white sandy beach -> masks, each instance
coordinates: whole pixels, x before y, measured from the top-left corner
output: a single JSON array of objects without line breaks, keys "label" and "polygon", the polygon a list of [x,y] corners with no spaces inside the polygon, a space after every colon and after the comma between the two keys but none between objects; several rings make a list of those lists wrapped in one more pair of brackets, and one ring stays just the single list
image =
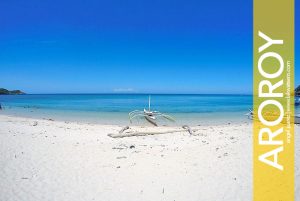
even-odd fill
[{"label": "white sandy beach", "polygon": [[[252,200],[252,123],[229,124],[216,126],[198,126],[199,130],[195,136],[190,136],[187,132],[159,135],[113,139],[107,136],[108,133],[117,133],[122,127],[114,126],[24,118],[0,115],[0,201],[18,201],[22,200],[39,201],[43,200],[70,201],[92,200],[111,201],[148,201],[170,200],[183,201],[217,201],[222,200],[231,201]],[[296,146],[296,180],[300,180],[299,173],[299,146]],[[296,189],[297,198],[299,199],[299,186],[297,182]],[[300,145],[300,139],[296,134],[296,145]],[[295,126],[298,134],[299,127]]]}]

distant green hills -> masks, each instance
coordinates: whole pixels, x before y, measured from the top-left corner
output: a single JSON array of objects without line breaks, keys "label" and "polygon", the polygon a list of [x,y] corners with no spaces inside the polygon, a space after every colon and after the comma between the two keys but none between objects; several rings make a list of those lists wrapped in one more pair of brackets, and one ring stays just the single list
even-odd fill
[{"label": "distant green hills", "polygon": [[6,89],[2,88],[0,88],[0,95],[18,95],[25,94],[25,93],[19,90],[14,90],[10,91]]}]

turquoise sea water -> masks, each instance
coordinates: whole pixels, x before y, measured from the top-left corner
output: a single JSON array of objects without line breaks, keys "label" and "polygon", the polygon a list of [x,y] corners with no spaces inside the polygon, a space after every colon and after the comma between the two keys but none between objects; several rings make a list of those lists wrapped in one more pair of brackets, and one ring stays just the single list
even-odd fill
[{"label": "turquoise sea water", "polygon": [[[68,121],[78,121],[94,123],[115,124],[129,124],[128,113],[133,110],[142,110],[148,107],[148,95],[138,94],[69,94],[67,95],[59,94],[53,95],[34,95],[0,96],[0,102],[4,108],[0,113],[5,114],[38,118],[49,118]],[[217,124],[222,123],[226,123],[236,121],[242,122],[249,121],[244,114],[248,112],[248,109],[252,108],[252,96],[248,95],[158,95],[151,95],[151,109],[172,115],[176,120],[176,124],[191,124],[196,125],[200,124],[213,123]],[[136,119],[133,124],[145,124],[144,119]],[[173,125],[166,121],[160,121],[161,124]]]}]

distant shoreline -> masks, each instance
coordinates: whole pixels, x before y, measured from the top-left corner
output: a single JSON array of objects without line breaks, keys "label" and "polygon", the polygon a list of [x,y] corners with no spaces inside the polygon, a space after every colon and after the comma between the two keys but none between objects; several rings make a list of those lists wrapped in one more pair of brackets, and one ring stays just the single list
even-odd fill
[{"label": "distant shoreline", "polygon": [[20,95],[27,94],[23,92],[24,91],[18,90],[8,90],[4,88],[0,88],[0,95]]}]

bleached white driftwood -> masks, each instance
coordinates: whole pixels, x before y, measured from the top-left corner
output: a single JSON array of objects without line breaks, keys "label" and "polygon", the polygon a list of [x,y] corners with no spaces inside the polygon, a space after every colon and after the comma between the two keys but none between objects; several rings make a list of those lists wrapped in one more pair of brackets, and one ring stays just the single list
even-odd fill
[{"label": "bleached white driftwood", "polygon": [[[181,129],[177,129],[162,131],[151,131],[135,132],[131,132],[123,133],[123,131],[129,129],[129,127],[127,126],[122,129],[119,133],[112,134],[108,134],[109,137],[116,138],[130,137],[137,136],[157,135],[162,134],[168,134],[172,133],[183,132],[188,131],[190,133],[188,134],[194,135],[192,134],[198,130],[199,129],[192,130],[189,126],[185,125],[181,127],[183,128]],[[125,128],[127,129],[124,129]]]}]

